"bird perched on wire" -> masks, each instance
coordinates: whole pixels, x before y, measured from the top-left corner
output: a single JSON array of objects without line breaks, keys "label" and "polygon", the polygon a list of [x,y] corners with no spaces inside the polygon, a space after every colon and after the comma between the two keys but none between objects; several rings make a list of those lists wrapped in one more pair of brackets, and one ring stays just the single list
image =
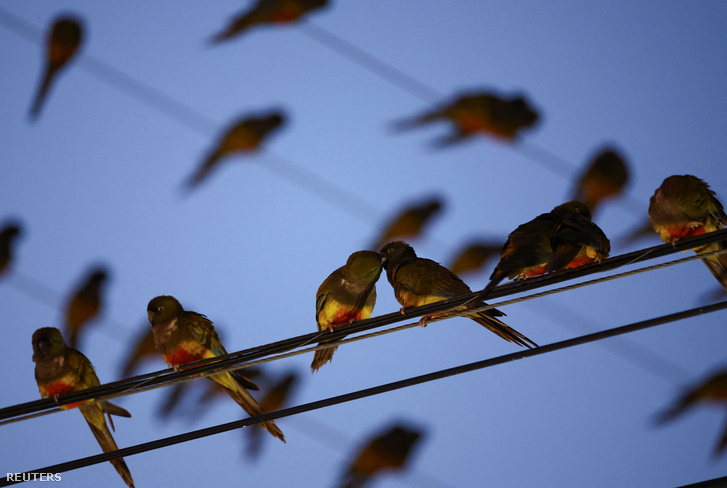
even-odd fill
[{"label": "bird perched on wire", "polygon": [[298,21],[306,15],[315,10],[321,9],[329,4],[327,0],[259,0],[252,7],[232,18],[226,27],[211,38],[211,44],[217,44],[238,36],[254,26],[270,24],[290,24]]},{"label": "bird perched on wire", "polygon": [[[471,293],[471,289],[456,275],[440,264],[432,260],[418,257],[412,247],[401,241],[394,241],[385,245],[381,250],[388,279],[393,288],[397,301],[403,306],[402,313],[406,308],[433,303]],[[525,347],[537,346],[534,342],[496,318],[506,315],[497,309],[490,309],[485,311],[468,314],[468,317],[506,340]],[[423,316],[420,320],[420,325],[425,326],[428,321],[445,313]],[[470,308],[486,305],[483,301],[468,303]]]},{"label": "bird perched on wire", "polygon": [[339,483],[339,488],[360,488],[366,485],[375,476],[387,471],[400,471],[405,469],[413,452],[423,437],[423,431],[401,424],[396,424],[377,433],[364,443],[361,446],[348,465]]},{"label": "bird perched on wire", "polygon": [[476,239],[466,243],[456,252],[447,268],[457,275],[473,272],[480,270],[488,260],[494,256],[498,256],[502,248],[502,241]]},{"label": "bird perched on wire", "polygon": [[13,264],[14,258],[14,248],[17,238],[21,236],[22,230],[20,223],[12,221],[5,224],[0,231],[0,277],[10,270]]},{"label": "bird perched on wire", "polygon": [[77,53],[83,39],[83,26],[78,18],[66,16],[55,19],[47,36],[46,45],[44,72],[29,113],[31,120],[37,118],[53,82],[62,69],[70,62]]},{"label": "bird perched on wire", "polygon": [[[48,327],[36,330],[32,336],[33,358],[35,365],[35,376],[42,398],[52,397],[57,401],[60,394],[83,390],[101,384],[91,363],[86,356],[77,350],[67,346],[60,331],[56,328]],[[103,415],[107,415],[112,429],[114,428],[111,415],[131,417],[130,413],[124,409],[107,401],[103,401],[92,404],[76,403],[61,406],[62,410],[78,407],[103,451],[107,453],[119,450]],[[123,458],[109,460],[127,485],[133,488],[135,483]]]},{"label": "bird perched on wire", "polygon": [[[671,421],[681,415],[699,403],[710,403],[717,404],[727,407],[727,370],[723,370],[712,375],[700,384],[696,385],[688,390],[676,400],[676,402],[657,416],[656,420],[658,424],[662,424]],[[727,424],[726,424],[714,451],[715,456],[721,454],[727,447]]]},{"label": "bird perched on wire", "polygon": [[108,279],[108,272],[106,268],[98,266],[92,269],[86,276],[82,283],[71,295],[67,302],[65,310],[65,329],[68,339],[68,344],[72,347],[78,347],[86,328],[91,321],[98,317],[103,306],[103,300],[106,283]]},{"label": "bird perched on wire", "polygon": [[[316,319],[318,330],[332,332],[338,327],[350,324],[355,321],[370,318],[376,301],[376,290],[375,285],[379,278],[382,271],[382,258],[380,254],[372,251],[359,251],[350,255],[345,265],[332,272],[319,287],[316,294]],[[337,347],[331,347],[315,351],[314,358],[311,364],[311,371],[315,372],[331,360]],[[325,344],[325,339],[318,344]]]},{"label": "bird perched on wire", "polygon": [[573,201],[568,203],[569,211],[558,218],[550,239],[552,251],[552,255],[545,268],[546,273],[551,273],[567,269],[573,269],[594,262],[599,262],[610,255],[610,241],[600,227],[591,221],[591,213],[588,207],[580,202]]},{"label": "bird perched on wire", "polygon": [[380,235],[376,240],[372,248],[379,249],[385,244],[390,241],[398,239],[414,239],[420,236],[423,230],[431,221],[435,216],[441,212],[444,202],[442,198],[435,196],[426,199],[423,201],[407,205],[397,211],[395,215],[391,218],[384,228]]},{"label": "bird perched on wire", "polygon": [[519,138],[522,132],[533,127],[539,119],[539,115],[523,95],[517,95],[510,97],[503,97],[493,92],[469,92],[459,96],[452,101],[413,118],[395,124],[395,128],[401,130],[409,129],[441,120],[447,120],[453,123],[454,129],[451,134],[438,140],[434,145],[441,146],[446,146],[460,142],[476,134],[483,134],[507,141],[514,142]]},{"label": "bird perched on wire", "polygon": [[596,209],[603,201],[617,196],[622,192],[629,180],[629,168],[624,158],[614,149],[609,147],[601,150],[594,156],[583,173],[579,177],[572,192],[571,199],[583,202],[590,210],[594,214]]},{"label": "bird perched on wire", "polygon": [[[185,311],[177,299],[171,296],[157,296],[150,301],[147,308],[149,321],[152,327],[156,349],[161,353],[166,363],[177,370],[184,365],[198,360],[218,357],[227,354],[211,321],[203,315],[192,311]],[[258,390],[257,385],[237,371],[213,374],[210,379],[221,385],[232,398],[251,416],[258,416],[265,412],[247,389]],[[260,423],[270,434],[284,442],[284,436],[273,420]]]},{"label": "bird perched on wire", "polygon": [[[648,212],[653,228],[664,242],[673,244],[683,237],[699,235],[724,229],[727,219],[724,208],[706,182],[692,175],[675,175],[667,177],[651,197]],[[727,292],[727,253],[701,259]],[[727,239],[693,248],[698,255],[727,250]]]},{"label": "bird perched on wire", "polygon": [[276,110],[261,115],[244,117],[238,120],[225,132],[197,170],[186,182],[186,189],[190,191],[207,178],[213,169],[217,167],[223,158],[235,154],[245,154],[258,151],[263,143],[277,130],[281,128],[285,121],[285,113]]}]

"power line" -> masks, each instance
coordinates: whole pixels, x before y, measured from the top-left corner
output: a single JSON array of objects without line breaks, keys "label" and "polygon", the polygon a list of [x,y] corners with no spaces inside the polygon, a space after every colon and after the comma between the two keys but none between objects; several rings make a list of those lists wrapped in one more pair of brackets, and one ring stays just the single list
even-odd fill
[{"label": "power line", "polygon": [[[714,304],[682,311],[562,341],[497,357],[474,362],[364,389],[252,417],[197,430],[132,446],[107,453],[103,453],[26,472],[26,474],[37,473],[60,473],[104,462],[121,457],[125,457],[229,431],[259,423],[274,420],[393,391],[514,361],[597,341],[721,310],[727,309],[727,300]],[[0,479],[0,486],[7,486],[20,482],[6,478]]]}]

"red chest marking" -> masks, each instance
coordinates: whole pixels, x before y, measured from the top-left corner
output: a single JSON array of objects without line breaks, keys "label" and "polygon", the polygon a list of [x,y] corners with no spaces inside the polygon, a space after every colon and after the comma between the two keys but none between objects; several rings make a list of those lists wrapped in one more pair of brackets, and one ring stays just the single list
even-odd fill
[{"label": "red chest marking", "polygon": [[666,229],[669,234],[673,237],[678,238],[701,235],[705,234],[704,228],[700,226],[701,227],[692,228],[688,226],[667,226]]},{"label": "red chest marking", "polygon": [[522,275],[530,277],[538,276],[544,274],[545,272],[546,265],[544,264],[542,265],[534,266],[527,268],[523,269]]},{"label": "red chest marking", "polygon": [[165,362],[173,366],[183,365],[198,360],[203,359],[203,356],[199,354],[193,354],[186,350],[181,348],[170,354],[165,354],[164,357]]},{"label": "red chest marking", "polygon": [[360,320],[362,316],[362,310],[348,310],[344,309],[336,312],[333,321],[331,325],[335,327],[336,326],[347,324],[353,321]]},{"label": "red chest marking", "polygon": [[[42,387],[42,394],[47,397],[54,397],[54,396],[75,391],[74,386],[63,381],[57,381],[46,385]],[[61,408],[65,409],[69,409],[74,408],[80,405],[85,402],[78,402],[66,405]]]},{"label": "red chest marking", "polygon": [[570,262],[566,267],[568,269],[572,269],[588,264],[593,263],[594,259],[584,255],[585,256],[578,257]]}]

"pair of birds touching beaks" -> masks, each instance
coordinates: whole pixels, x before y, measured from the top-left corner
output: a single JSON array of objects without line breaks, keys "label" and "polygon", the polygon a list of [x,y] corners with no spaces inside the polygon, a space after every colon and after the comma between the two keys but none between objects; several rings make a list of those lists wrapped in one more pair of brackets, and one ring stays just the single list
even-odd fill
[{"label": "pair of birds touching beaks", "polygon": [[[386,243],[380,252],[358,250],[349,257],[346,264],[329,275],[320,286],[316,295],[316,320],[320,332],[334,329],[371,316],[376,298],[375,284],[384,269],[402,310],[472,293],[470,288],[456,275],[435,261],[418,257],[412,247],[401,241]],[[455,310],[464,311],[484,305],[483,299],[505,278],[518,279],[581,266],[609,256],[610,246],[607,236],[590,219],[588,206],[572,200],[519,226],[509,235],[488,285],[469,302]],[[705,182],[691,175],[677,175],[666,178],[650,200],[649,216],[655,230],[665,242],[673,243],[686,236],[698,235],[723,229],[727,220],[723,207]],[[226,352],[211,321],[202,314],[185,310],[173,296],[158,296],[150,301],[147,308],[156,347],[166,362],[177,370],[184,365],[194,361],[222,356]],[[42,397],[50,397],[99,385],[99,381],[89,360],[80,352],[66,345],[60,331],[51,327],[38,329],[32,336],[36,379]],[[108,416],[112,428],[111,415],[131,417],[127,411],[106,401],[90,405],[81,403],[63,406],[69,408],[78,406],[105,453],[118,449],[103,416]],[[237,371],[210,376],[252,417],[265,412],[247,390],[257,390],[258,386]],[[499,319],[504,314],[495,308],[465,314],[507,341],[526,347],[537,346],[532,340],[508,326]],[[702,259],[727,291],[727,254],[720,254]],[[336,346],[316,350],[311,368],[314,372],[331,360]],[[111,461],[128,486],[133,486],[133,481],[124,460],[120,458]],[[693,249],[699,254],[727,250],[727,239]],[[273,436],[285,442],[283,433],[272,420],[260,423]],[[421,326],[437,315],[422,316]]]}]

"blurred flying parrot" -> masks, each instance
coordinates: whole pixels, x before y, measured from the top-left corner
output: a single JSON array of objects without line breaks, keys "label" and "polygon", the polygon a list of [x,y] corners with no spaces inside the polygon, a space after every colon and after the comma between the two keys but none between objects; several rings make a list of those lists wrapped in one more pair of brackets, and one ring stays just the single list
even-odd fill
[{"label": "blurred flying parrot", "polygon": [[285,121],[285,114],[279,111],[274,111],[258,116],[245,117],[236,121],[223,135],[198,169],[186,182],[186,189],[190,191],[203,181],[220,162],[222,158],[237,153],[251,153],[257,151],[269,136],[283,125]]},{"label": "blurred flying parrot", "polygon": [[[83,390],[101,384],[90,361],[80,352],[66,345],[60,331],[55,328],[47,327],[36,330],[32,336],[33,352],[33,360],[35,364],[35,376],[42,398],[53,397],[57,400],[60,394]],[[114,427],[111,415],[131,417],[130,413],[124,409],[107,401],[92,404],[77,403],[61,406],[62,410],[78,407],[87,422],[103,451],[107,453],[118,449],[103,415],[108,417],[112,430]],[[133,479],[123,458],[109,460],[124,481],[130,487],[134,487]]]},{"label": "blurred flying parrot", "polygon": [[625,160],[615,149],[605,148],[597,153],[586,169],[580,176],[572,192],[571,199],[584,202],[593,214],[602,201],[619,195],[623,190],[629,179],[629,169]]},{"label": "blurred flying parrot", "polygon": [[[296,385],[299,381],[298,375],[294,372],[289,372],[276,382],[268,389],[268,393],[264,396],[260,403],[264,411],[269,412],[276,411],[286,407],[289,403]],[[263,430],[257,425],[252,425],[250,429],[244,429],[248,431],[248,445],[247,452],[248,456],[253,457],[259,455],[263,440],[260,434]]]},{"label": "blurred flying parrot", "polygon": [[400,209],[387,224],[380,235],[375,242],[372,248],[377,249],[381,248],[386,243],[396,239],[414,239],[418,237],[423,230],[442,209],[444,201],[438,197],[433,197],[419,203],[407,205]]},{"label": "blurred flying parrot", "polygon": [[347,467],[338,486],[342,488],[362,488],[371,481],[373,477],[387,471],[400,471],[405,469],[413,451],[423,436],[423,432],[404,425],[397,424],[377,433],[364,444],[360,448]]},{"label": "blurred flying parrot", "polygon": [[[402,312],[408,307],[419,306],[471,293],[471,289],[456,275],[435,261],[418,257],[412,247],[401,241],[392,241],[381,249],[388,280],[394,289],[396,298],[403,307]],[[485,311],[472,313],[467,316],[507,341],[530,348],[537,344],[496,318],[506,315],[497,309],[490,309]],[[425,326],[430,319],[447,314],[441,313],[421,317],[420,325]],[[468,304],[470,308],[487,305],[482,301]]]},{"label": "blurred flying parrot", "polygon": [[[664,242],[675,244],[681,237],[700,235],[725,228],[727,217],[722,204],[716,199],[715,194],[703,180],[691,175],[674,175],[666,178],[651,198],[648,213],[653,227]],[[701,259],[727,292],[727,253]],[[727,239],[692,249],[699,255],[727,249]]]},{"label": "blurred flying parrot", "polygon": [[18,222],[8,222],[0,230],[0,277],[12,269],[14,258],[14,248],[16,239],[22,234],[22,228]]},{"label": "blurred flying parrot", "polygon": [[102,267],[96,267],[88,274],[82,283],[71,295],[67,302],[65,313],[65,332],[68,337],[68,344],[72,347],[78,347],[83,334],[88,323],[98,316],[103,305],[104,286],[108,278],[108,273],[106,269]]},{"label": "blurred flying parrot", "polygon": [[122,367],[121,377],[126,378],[131,377],[136,371],[140,363],[148,359],[158,359],[158,354],[155,348],[153,332],[146,325],[137,337],[132,349]]},{"label": "blurred flying parrot", "polygon": [[554,228],[551,237],[552,256],[547,265],[545,271],[551,273],[567,269],[573,269],[594,262],[599,262],[610,255],[610,242],[606,235],[596,224],[591,221],[591,214],[589,208],[580,202],[572,201],[569,205],[569,212],[560,218]]},{"label": "blurred flying parrot", "polygon": [[70,17],[59,17],[54,22],[47,37],[46,46],[44,74],[30,110],[29,116],[31,120],[36,119],[42,108],[45,99],[54,80],[59,73],[76,54],[83,39],[83,27],[78,19]]},{"label": "blurred flying parrot", "polygon": [[[333,332],[335,328],[349,324],[355,321],[370,318],[377,298],[375,285],[380,276],[382,269],[382,256],[372,251],[358,251],[350,255],[345,265],[332,272],[323,282],[318,289],[316,295],[316,320],[319,331],[327,331]],[[315,372],[331,360],[337,347],[316,350],[311,365],[311,371]],[[325,344],[325,339],[318,344]]]},{"label": "blurred flying parrot", "polygon": [[[157,296],[150,301],[147,308],[149,320],[152,326],[156,348],[162,355],[166,363],[176,370],[188,363],[203,359],[218,357],[227,354],[211,321],[201,314],[183,309],[181,304],[172,296]],[[257,416],[264,413],[263,409],[246,389],[258,390],[258,386],[238,372],[233,371],[214,375],[209,378],[225,388],[228,394],[251,416]],[[285,442],[284,436],[273,420],[260,423],[270,434]]]},{"label": "blurred flying parrot", "polygon": [[210,40],[211,44],[217,44],[240,35],[249,29],[257,25],[276,24],[289,24],[297,22],[308,13],[327,6],[328,0],[259,0],[252,7],[231,19],[227,26]]},{"label": "blurred flying parrot", "polygon": [[[661,424],[672,420],[681,415],[693,407],[698,403],[715,403],[727,408],[727,371],[720,371],[710,377],[702,383],[691,388],[687,391],[671,406],[659,414],[656,419],[657,423]],[[713,454],[717,455],[721,454],[727,446],[727,422],[716,447]]]},{"label": "blurred flying parrot", "polygon": [[476,134],[488,135],[502,140],[514,142],[519,138],[522,132],[534,126],[538,120],[539,116],[537,112],[523,96],[519,95],[506,98],[491,92],[473,92],[458,96],[453,101],[416,117],[395,124],[395,129],[404,130],[416,127],[440,120],[447,120],[455,124],[453,133],[436,141],[436,146],[446,146],[460,142]]},{"label": "blurred flying parrot", "polygon": [[553,256],[553,251],[551,240],[554,231],[560,220],[566,217],[576,215],[582,211],[589,211],[582,202],[571,201],[560,205],[549,212],[539,215],[533,219],[519,226],[509,234],[500,254],[500,260],[490,277],[490,281],[482,291],[478,293],[478,298],[483,299],[505,278],[517,280],[544,274],[547,266]]},{"label": "blurred flying parrot", "polygon": [[477,239],[466,243],[456,252],[448,267],[454,274],[458,275],[479,271],[490,258],[498,256],[502,248],[501,241],[483,240]]}]

